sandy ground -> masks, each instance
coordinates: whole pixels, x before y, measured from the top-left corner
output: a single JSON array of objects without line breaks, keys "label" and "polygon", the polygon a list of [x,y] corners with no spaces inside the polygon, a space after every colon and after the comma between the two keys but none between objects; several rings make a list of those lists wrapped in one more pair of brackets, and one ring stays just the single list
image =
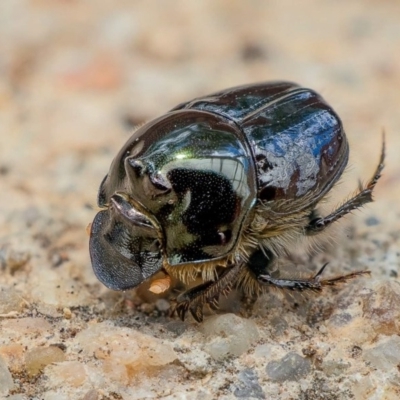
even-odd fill
[{"label": "sandy ground", "polygon": [[[400,160],[400,2],[393,0],[333,1],[164,1],[156,2],[89,0],[2,0],[0,8],[0,397],[10,399],[212,399],[255,398],[278,399],[394,399],[400,398],[400,287],[397,279],[400,268]],[[351,149],[351,163],[333,200],[339,202],[372,174],[379,157],[382,130],[386,131],[387,153],[386,168],[374,194],[377,201],[344,220],[324,252],[311,258],[299,254],[299,268],[315,270],[323,262],[330,261],[330,273],[370,268],[373,277],[352,282],[342,290],[329,291],[323,296],[300,300],[267,294],[252,306],[231,298],[226,307],[231,313],[209,318],[201,325],[189,318],[184,324],[167,316],[168,300],[150,296],[145,286],[137,292],[115,293],[104,288],[94,277],[89,260],[86,226],[95,216],[97,189],[114,156],[136,126],[191,98],[234,85],[275,79],[295,81],[321,92],[343,119]]]}]

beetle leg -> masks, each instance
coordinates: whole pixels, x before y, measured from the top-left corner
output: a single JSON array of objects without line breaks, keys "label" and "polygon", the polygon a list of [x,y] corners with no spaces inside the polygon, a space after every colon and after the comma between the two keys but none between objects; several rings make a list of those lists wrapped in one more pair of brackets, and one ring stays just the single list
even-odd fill
[{"label": "beetle leg", "polygon": [[209,281],[188,290],[177,297],[176,301],[177,303],[172,313],[176,311],[181,320],[185,319],[186,312],[189,311],[193,317],[198,322],[202,322],[203,318],[203,308],[204,304],[208,304],[213,310],[218,309],[218,301],[221,293],[226,296],[229,293],[237,279],[240,272],[244,265],[245,264],[239,262],[233,266],[226,269],[218,280],[214,281]]},{"label": "beetle leg", "polygon": [[354,210],[363,206],[363,205],[373,201],[372,194],[376,184],[381,176],[381,173],[384,167],[385,151],[385,139],[383,135],[382,149],[379,163],[372,177],[365,187],[361,185],[358,193],[333,212],[327,216],[322,218],[313,218],[305,229],[307,235],[314,235],[322,231],[340,218]]},{"label": "beetle leg", "polygon": [[362,275],[369,274],[371,271],[359,271],[340,276],[335,277],[328,279],[321,279],[322,274],[327,265],[327,262],[313,277],[306,279],[277,279],[273,278],[268,274],[258,276],[257,279],[259,283],[267,285],[272,285],[279,288],[292,290],[295,291],[302,291],[306,290],[317,291],[321,291],[324,286],[333,286],[339,283],[344,282]]}]

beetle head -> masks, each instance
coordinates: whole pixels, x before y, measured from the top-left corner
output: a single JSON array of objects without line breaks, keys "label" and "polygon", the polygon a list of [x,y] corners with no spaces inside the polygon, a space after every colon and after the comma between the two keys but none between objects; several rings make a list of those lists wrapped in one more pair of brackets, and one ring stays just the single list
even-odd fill
[{"label": "beetle head", "polygon": [[109,208],[98,213],[93,221],[90,238],[90,254],[94,271],[98,279],[109,288],[116,290],[125,290],[136,286],[160,270],[162,266],[162,256],[160,246],[160,238],[159,229],[156,222],[139,210],[137,205],[127,195],[120,193],[115,193],[110,200]]}]

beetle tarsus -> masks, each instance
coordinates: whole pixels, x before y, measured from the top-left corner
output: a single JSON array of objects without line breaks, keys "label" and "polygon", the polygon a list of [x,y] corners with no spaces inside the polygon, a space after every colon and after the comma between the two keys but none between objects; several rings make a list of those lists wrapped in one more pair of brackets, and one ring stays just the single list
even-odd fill
[{"label": "beetle tarsus", "polygon": [[218,310],[219,306],[219,298],[221,294],[227,296],[231,290],[244,264],[238,263],[233,266],[226,269],[222,275],[215,281],[209,281],[190,289],[178,296],[176,300],[177,303],[172,312],[172,313],[176,312],[181,320],[184,320],[188,310],[190,313],[197,322],[202,322],[203,318],[203,307],[206,303],[212,310]]},{"label": "beetle tarsus", "polygon": [[306,290],[317,291],[321,291],[324,286],[333,286],[339,283],[345,282],[349,280],[363,275],[370,274],[370,271],[359,271],[335,277],[328,279],[321,279],[322,274],[329,263],[325,263],[322,267],[313,277],[306,279],[277,279],[273,278],[268,274],[263,275],[259,275],[257,279],[259,283],[266,285],[271,285],[279,288],[292,290],[295,291],[302,291]]},{"label": "beetle tarsus", "polygon": [[377,183],[381,176],[381,173],[384,167],[385,153],[385,137],[383,134],[382,147],[379,163],[372,177],[366,185],[359,184],[359,192],[353,197],[340,206],[340,207],[326,217],[312,219],[306,228],[306,233],[309,235],[313,235],[319,233],[324,230],[334,222],[354,210],[359,208],[368,203],[373,201],[372,197],[372,193]]}]

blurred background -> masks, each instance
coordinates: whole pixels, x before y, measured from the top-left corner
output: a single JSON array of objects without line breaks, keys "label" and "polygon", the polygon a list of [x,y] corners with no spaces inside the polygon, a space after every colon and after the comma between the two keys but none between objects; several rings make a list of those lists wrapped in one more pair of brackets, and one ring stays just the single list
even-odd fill
[{"label": "blurred background", "polygon": [[[180,102],[217,90],[246,83],[280,79],[294,81],[317,90],[328,100],[343,119],[351,146],[351,163],[354,176],[367,179],[379,155],[382,129],[386,129],[389,155],[384,180],[392,182],[385,197],[396,197],[400,164],[396,152],[399,148],[400,116],[400,2],[393,0],[338,1],[334,0],[216,1],[163,1],[157,2],[89,0],[13,0],[0,2],[0,160],[2,192],[1,206],[7,210],[30,205],[58,204],[75,214],[85,204],[94,204],[98,186],[116,152],[130,135],[134,126],[162,114]],[[382,202],[383,185],[379,184],[377,194]],[[12,202],[7,201],[12,192]]]},{"label": "blurred background", "polygon": [[[215,1],[161,1],[157,2],[89,0],[13,0],[0,2],[0,185],[0,235],[21,243],[21,234],[31,237],[33,233],[26,230],[26,220],[40,230],[51,221],[77,228],[71,247],[79,250],[80,261],[86,265],[88,261],[86,238],[81,227],[92,220],[98,187],[116,153],[131,134],[135,126],[162,114],[181,102],[210,92],[245,83],[273,80],[291,80],[314,89],[327,99],[343,120],[351,147],[350,164],[343,187],[343,194],[353,190],[358,179],[368,180],[379,157],[382,130],[387,131],[387,167],[375,193],[380,202],[366,209],[387,215],[387,209],[399,216],[400,162],[397,152],[400,148],[400,2],[393,0],[369,0],[339,1],[335,0]],[[388,223],[398,223],[391,214]]]},{"label": "blurred background", "polygon": [[[97,190],[115,155],[131,134],[135,126],[162,114],[181,102],[232,86],[259,81],[290,80],[314,89],[322,94],[342,118],[350,144],[350,166],[339,189],[343,197],[356,188],[358,179],[365,181],[371,176],[379,159],[382,131],[386,130],[387,158],[384,174],[376,189],[376,202],[347,220],[358,232],[373,231],[375,245],[356,243],[363,261],[383,245],[392,250],[390,270],[399,269],[400,164],[400,2],[396,0],[207,0],[143,1],[121,0],[117,2],[106,0],[1,0],[0,8],[0,265],[10,269],[0,276],[0,286],[16,288],[45,315],[56,315],[60,308],[95,304],[97,290],[107,291],[99,286],[91,270],[85,228],[95,214]],[[80,287],[61,300],[53,287],[57,284]],[[350,265],[347,246],[347,253],[334,253],[337,266]],[[52,288],[45,283],[52,279]],[[355,265],[365,265],[359,259]]]}]

